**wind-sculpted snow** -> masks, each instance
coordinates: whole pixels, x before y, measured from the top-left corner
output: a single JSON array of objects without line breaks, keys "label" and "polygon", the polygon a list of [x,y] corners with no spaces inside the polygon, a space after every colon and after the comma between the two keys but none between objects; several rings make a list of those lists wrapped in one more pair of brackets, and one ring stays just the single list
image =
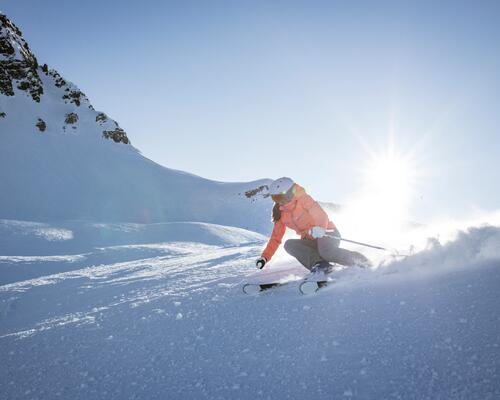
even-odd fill
[{"label": "wind-sculpted snow", "polygon": [[[153,251],[141,258],[116,262],[92,262],[78,269],[0,286],[0,345],[3,357],[0,373],[0,394],[9,399],[40,398],[104,399],[174,399],[197,398],[220,399],[343,399],[496,399],[500,397],[500,316],[498,310],[498,289],[500,285],[500,229],[496,227],[475,227],[457,234],[455,238],[442,244],[433,239],[425,249],[399,261],[388,261],[375,270],[347,269],[336,274],[334,283],[313,296],[299,296],[296,281],[257,296],[245,296],[240,289],[246,275],[256,273],[252,262],[260,253],[263,243],[203,244],[183,241],[112,246],[114,251]],[[283,269],[283,274],[300,273],[300,266],[282,257],[262,273]]]}]

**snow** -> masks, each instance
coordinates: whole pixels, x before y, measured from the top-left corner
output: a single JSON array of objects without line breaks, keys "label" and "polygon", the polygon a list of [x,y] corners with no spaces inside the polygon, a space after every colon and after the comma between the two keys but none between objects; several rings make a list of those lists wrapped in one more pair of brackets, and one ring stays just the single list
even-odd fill
[{"label": "snow", "polygon": [[[127,225],[118,232],[132,243],[107,246],[110,239],[103,235],[101,244],[94,242],[94,253],[87,254],[89,240],[79,242],[85,260],[59,260],[59,272],[0,285],[0,341],[4,367],[0,371],[0,390],[5,398],[142,398],[146,399],[209,398],[311,398],[320,399],[343,398],[441,398],[494,399],[500,396],[498,373],[500,366],[500,319],[497,296],[500,279],[500,246],[500,228],[489,226],[474,227],[460,233],[447,243],[425,248],[402,260],[389,262],[374,270],[351,269],[340,271],[331,285],[314,295],[300,296],[295,282],[259,295],[243,295],[240,286],[255,274],[254,261],[265,243],[249,231],[246,242],[229,241],[231,231],[240,236],[244,233],[238,228],[210,226],[209,232],[222,232],[209,243],[176,240],[133,244],[137,230],[148,231],[153,227]],[[302,268],[291,260],[283,258],[260,272],[285,275]],[[34,234],[20,236],[20,226],[33,233],[33,224],[3,221],[3,226],[17,226],[16,230],[3,229],[1,239],[24,240]],[[5,264],[15,269],[19,263],[15,256],[3,256],[0,266],[0,277],[4,280]],[[34,271],[55,260],[36,259],[28,267]],[[87,222],[80,228],[73,222],[74,241],[88,226]],[[121,260],[115,262],[110,252],[120,253]],[[48,227],[59,229],[57,224]]]}]

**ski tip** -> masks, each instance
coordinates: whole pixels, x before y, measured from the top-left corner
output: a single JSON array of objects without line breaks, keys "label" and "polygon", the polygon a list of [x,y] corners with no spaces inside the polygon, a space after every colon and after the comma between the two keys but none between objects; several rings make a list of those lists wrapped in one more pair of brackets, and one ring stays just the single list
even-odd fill
[{"label": "ski tip", "polygon": [[242,289],[245,294],[255,294],[261,292],[266,291],[270,289],[278,287],[282,285],[281,283],[268,283],[270,284],[263,283],[257,284],[259,283],[248,283],[244,285],[243,285]]},{"label": "ski tip", "polygon": [[244,284],[242,288],[243,292],[244,293],[248,295],[259,293],[261,290],[261,289],[260,285],[256,284]]},{"label": "ski tip", "polygon": [[301,294],[305,295],[315,293],[319,288],[318,282],[316,281],[303,281],[299,286],[299,290]]},{"label": "ski tip", "polygon": [[320,289],[325,287],[328,285],[328,281],[303,281],[299,286],[299,290],[301,294],[311,294],[316,292]]}]

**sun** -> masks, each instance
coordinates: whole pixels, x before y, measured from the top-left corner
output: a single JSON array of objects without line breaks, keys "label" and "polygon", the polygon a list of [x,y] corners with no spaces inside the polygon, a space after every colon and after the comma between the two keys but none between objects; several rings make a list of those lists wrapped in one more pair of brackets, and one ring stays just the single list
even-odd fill
[{"label": "sun", "polygon": [[378,153],[371,151],[365,155],[365,161],[358,170],[360,179],[356,193],[350,199],[342,214],[343,226],[349,227],[348,233],[354,235],[379,241],[383,238],[393,238],[403,231],[411,219],[410,209],[417,192],[419,164],[411,153],[406,154],[398,150],[392,145],[388,145],[386,149]]},{"label": "sun", "polygon": [[396,154],[393,150],[384,154],[372,156],[364,170],[364,181],[365,189],[370,195],[380,199],[383,203],[400,208],[400,206],[406,206],[414,193],[417,173],[417,169],[410,157]]},{"label": "sun", "polygon": [[370,203],[369,209],[373,210],[377,214],[378,218],[383,219],[384,223],[391,225],[404,223],[405,219],[409,218],[409,211],[410,205],[415,193],[417,176],[417,169],[415,161],[410,156],[397,152],[392,145],[389,149],[381,154],[372,154],[365,167],[363,173],[363,194],[365,201]]}]

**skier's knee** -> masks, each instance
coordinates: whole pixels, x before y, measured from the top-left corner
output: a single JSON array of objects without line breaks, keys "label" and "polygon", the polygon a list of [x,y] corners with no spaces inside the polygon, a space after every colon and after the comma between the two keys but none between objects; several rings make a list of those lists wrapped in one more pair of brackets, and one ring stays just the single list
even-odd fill
[{"label": "skier's knee", "polygon": [[329,250],[331,249],[326,249],[318,248],[318,253],[321,258],[325,260],[330,260],[332,257],[332,251]]},{"label": "skier's knee", "polygon": [[336,255],[339,250],[338,246],[339,242],[330,238],[326,238],[329,240],[323,240],[319,239],[318,242],[318,253],[322,259],[330,261],[335,255]]}]

